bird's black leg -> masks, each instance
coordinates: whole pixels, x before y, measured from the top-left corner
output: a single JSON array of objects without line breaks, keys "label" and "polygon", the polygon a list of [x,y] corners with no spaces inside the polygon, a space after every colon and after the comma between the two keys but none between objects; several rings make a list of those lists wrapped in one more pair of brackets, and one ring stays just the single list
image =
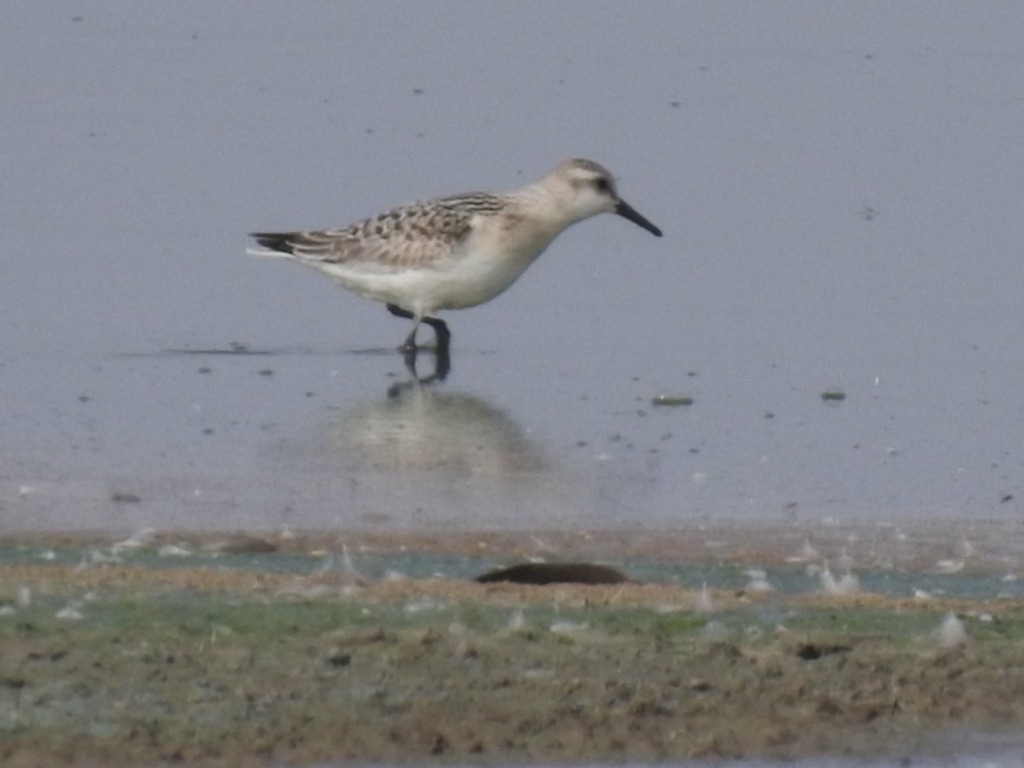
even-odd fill
[{"label": "bird's black leg", "polygon": [[389,312],[395,316],[410,319],[414,317],[412,313],[394,304],[389,304],[386,305]]},{"label": "bird's black leg", "polygon": [[[429,317],[423,317],[421,321],[430,325],[434,331],[438,350],[444,350],[444,354],[447,358],[450,344],[451,334],[445,322],[439,318]],[[415,338],[419,323],[418,321],[400,349],[404,352],[416,351],[417,347]],[[413,320],[416,316],[408,310],[393,304],[386,304],[388,311],[395,316]]]},{"label": "bird's black leg", "polygon": [[434,318],[423,318],[434,328],[436,340],[435,359],[435,369],[432,380],[443,381],[450,371],[450,342],[451,334],[445,323]]},{"label": "bird's black leg", "polygon": [[430,325],[434,330],[438,350],[444,349],[446,354],[450,344],[451,334],[446,323],[441,319],[430,317],[424,317],[422,321]]},{"label": "bird's black leg", "polygon": [[[398,350],[406,354],[417,352],[417,347],[415,341],[416,333],[420,322],[416,322],[412,330],[404,342]],[[386,305],[389,312],[395,316],[408,319],[413,319],[414,315],[410,312],[396,305],[390,303]]]},{"label": "bird's black leg", "polygon": [[407,354],[411,353],[415,354],[418,348],[415,342],[416,333],[418,329],[419,323],[417,323],[412,330],[400,348],[400,351]]},{"label": "bird's black leg", "polygon": [[419,349],[415,347],[401,349],[403,359],[412,381],[392,384],[388,391],[389,398],[395,398],[411,387],[423,386],[445,380],[451,369],[449,341],[450,334],[442,322],[442,327],[437,336],[437,345],[434,351],[434,372],[421,378],[418,374],[416,369],[419,353]]}]

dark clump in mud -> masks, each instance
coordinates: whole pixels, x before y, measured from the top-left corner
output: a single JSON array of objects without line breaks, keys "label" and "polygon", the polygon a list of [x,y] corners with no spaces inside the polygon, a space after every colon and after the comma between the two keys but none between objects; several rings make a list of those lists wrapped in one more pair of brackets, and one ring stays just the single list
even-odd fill
[{"label": "dark clump in mud", "polygon": [[543,585],[564,583],[588,584],[592,585],[624,583],[629,579],[618,569],[599,564],[559,562],[549,563],[522,563],[507,567],[493,570],[479,576],[475,580],[479,583],[509,582],[522,584]]}]

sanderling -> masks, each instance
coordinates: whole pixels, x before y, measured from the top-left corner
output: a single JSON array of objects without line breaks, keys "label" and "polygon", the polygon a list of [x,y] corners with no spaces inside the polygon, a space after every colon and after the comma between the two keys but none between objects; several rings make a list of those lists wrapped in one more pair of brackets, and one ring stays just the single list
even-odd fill
[{"label": "sanderling", "polygon": [[416,202],[338,229],[251,234],[265,250],[249,249],[252,255],[285,257],[321,271],[361,297],[383,302],[392,314],[414,320],[414,326],[401,349],[414,353],[416,332],[422,321],[434,327],[438,348],[447,348],[450,334],[444,321],[430,315],[439,310],[467,308],[488,301],[507,289],[565,228],[574,223],[601,213],[614,212],[660,237],[661,231],[618,196],[613,176],[602,166],[586,159],[569,159],[534,184],[506,193],[472,193]]}]

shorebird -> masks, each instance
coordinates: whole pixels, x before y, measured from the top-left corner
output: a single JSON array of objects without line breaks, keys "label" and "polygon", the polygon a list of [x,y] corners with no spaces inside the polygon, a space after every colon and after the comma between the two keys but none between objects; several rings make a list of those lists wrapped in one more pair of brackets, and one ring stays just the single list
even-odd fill
[{"label": "shorebird", "polygon": [[663,232],[619,197],[612,174],[601,165],[583,158],[563,161],[539,181],[510,192],[464,194],[411,203],[337,229],[283,232],[259,232],[250,234],[264,249],[248,249],[252,255],[284,257],[320,271],[360,296],[385,303],[391,313],[415,322],[401,349],[406,352],[416,351],[416,333],[421,323],[432,325],[439,350],[447,347],[451,335],[445,322],[432,314],[440,310],[467,308],[486,302],[506,290],[569,225],[601,213],[614,212],[660,237]]}]

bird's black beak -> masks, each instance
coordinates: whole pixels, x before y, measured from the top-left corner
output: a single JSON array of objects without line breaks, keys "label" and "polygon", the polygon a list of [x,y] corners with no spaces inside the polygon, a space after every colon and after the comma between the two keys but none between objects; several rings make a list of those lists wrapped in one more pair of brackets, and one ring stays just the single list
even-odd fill
[{"label": "bird's black beak", "polygon": [[662,236],[662,231],[623,200],[620,199],[614,210],[615,213],[633,222],[658,237]]}]

